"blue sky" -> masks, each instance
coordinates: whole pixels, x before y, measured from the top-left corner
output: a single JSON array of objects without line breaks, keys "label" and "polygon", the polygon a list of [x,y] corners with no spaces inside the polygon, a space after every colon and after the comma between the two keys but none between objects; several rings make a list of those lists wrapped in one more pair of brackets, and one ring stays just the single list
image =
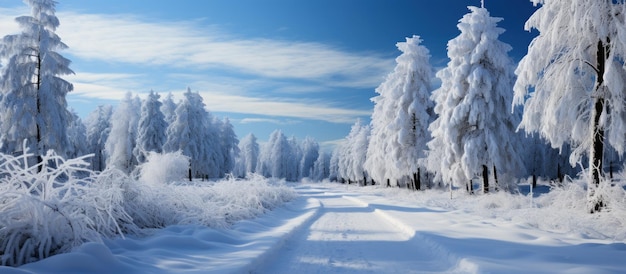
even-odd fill
[{"label": "blue sky", "polygon": [[[68,96],[68,104],[84,117],[99,104],[116,104],[128,90],[142,96],[152,89],[162,95],[172,92],[177,96],[188,87],[202,95],[209,111],[219,117],[229,117],[240,138],[252,131],[260,140],[266,140],[271,131],[278,128],[300,139],[310,135],[327,147],[346,136],[355,119],[369,120],[373,106],[369,99],[375,95],[374,90],[393,69],[398,53],[395,44],[415,34],[421,36],[432,54],[431,63],[439,69],[447,64],[446,42],[459,34],[456,23],[466,13],[468,5],[480,6],[480,0],[324,0],[304,1],[282,0],[212,0],[208,1],[140,0],[60,0],[56,12],[62,24],[57,32],[70,48],[61,53],[73,62],[71,66],[76,74],[65,78],[75,84],[75,91]],[[528,44],[535,34],[524,31],[524,23],[535,9],[529,0],[485,0],[492,16],[505,18],[499,26],[507,30],[500,38],[513,46],[512,57],[517,61],[525,54]],[[0,0],[0,36],[18,31],[12,18],[29,13],[21,0]]]}]

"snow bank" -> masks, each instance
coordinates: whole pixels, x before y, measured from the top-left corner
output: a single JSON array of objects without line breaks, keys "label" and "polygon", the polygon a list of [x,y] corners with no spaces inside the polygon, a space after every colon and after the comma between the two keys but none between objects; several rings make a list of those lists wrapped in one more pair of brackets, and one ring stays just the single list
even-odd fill
[{"label": "snow bank", "polygon": [[[214,182],[192,182],[164,183],[174,178],[163,173],[180,167],[184,159],[172,155],[152,158],[153,162],[146,164],[140,181],[136,181],[117,169],[108,169],[100,173],[91,171],[85,157],[67,160],[51,152],[44,156],[39,164],[29,165],[36,157],[28,152],[18,157],[0,154],[0,265],[17,266],[33,262],[57,254],[68,252],[88,242],[101,242],[105,238],[115,238],[124,234],[145,235],[150,231],[145,229],[162,228],[173,225],[195,225],[224,228],[240,220],[253,218],[295,198],[296,192],[279,181],[272,181],[258,177],[243,181],[231,179]],[[159,171],[158,164],[174,163],[175,165],[162,167]],[[150,181],[154,177],[158,182]]]},{"label": "snow bank", "polygon": [[[529,182],[523,181],[519,185],[520,193],[514,194],[502,191],[485,195],[468,195],[464,189],[452,190],[452,200],[450,192],[435,189],[416,192],[395,188],[387,188],[383,186],[360,187],[354,186],[344,186],[351,191],[380,195],[395,201],[401,201],[416,205],[436,209],[443,209],[447,211],[459,211],[488,218],[504,220],[546,231],[572,235],[577,237],[595,239],[603,239],[617,241],[626,241],[626,194],[623,184],[626,180],[618,178],[615,182],[599,190],[607,200],[607,209],[597,214],[589,214],[587,206],[587,192],[584,179],[574,179],[564,183],[560,186],[547,181],[540,181],[537,188],[531,192]],[[626,174],[617,175],[622,177],[626,178]]]},{"label": "snow bank", "polygon": [[255,177],[247,180],[239,180],[231,178],[215,182],[200,181],[188,182],[183,181],[173,184],[167,184],[159,185],[147,182],[137,181],[128,185],[126,210],[140,228],[161,228],[172,225],[193,224],[224,228],[239,220],[253,218],[286,202],[296,197],[295,191],[278,181],[273,181],[259,177]]}]

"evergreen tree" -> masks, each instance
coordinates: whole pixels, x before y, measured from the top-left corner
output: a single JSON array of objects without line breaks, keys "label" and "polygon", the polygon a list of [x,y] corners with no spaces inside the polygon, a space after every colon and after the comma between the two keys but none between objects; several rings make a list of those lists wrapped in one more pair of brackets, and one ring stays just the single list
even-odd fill
[{"label": "evergreen tree", "polygon": [[299,172],[301,178],[306,178],[311,176],[311,172],[314,166],[315,162],[319,157],[319,144],[314,139],[310,137],[306,137],[302,142],[302,157],[300,161]]},{"label": "evergreen tree", "polygon": [[221,151],[223,165],[218,176],[221,177],[228,173],[233,172],[235,165],[235,159],[239,156],[240,150],[238,146],[239,142],[235,133],[233,127],[228,118],[225,118],[220,127],[220,140],[219,147]]},{"label": "evergreen tree", "polygon": [[450,59],[448,66],[436,74],[442,81],[442,86],[434,92],[432,97],[436,104],[434,111],[440,116],[431,126],[433,139],[428,145],[430,150],[442,150],[438,172],[442,174],[444,180],[468,184],[468,190],[472,191],[471,180],[475,177],[483,177],[483,191],[489,191],[488,177],[489,173],[496,175],[512,175],[524,168],[516,144],[518,143],[515,129],[517,122],[516,116],[511,114],[513,76],[512,62],[506,53],[512,48],[498,40],[498,36],[505,31],[495,25],[502,19],[491,17],[485,8],[469,7],[470,13],[465,15],[458,25],[461,34],[448,42],[448,55]]},{"label": "evergreen tree", "polygon": [[120,103],[111,116],[111,130],[105,144],[105,149],[107,156],[107,166],[112,166],[125,172],[129,173],[133,170],[137,163],[136,159],[132,153],[136,143],[137,124],[139,115],[140,100],[132,97],[132,93],[128,92],[125,97]]},{"label": "evergreen tree", "polygon": [[139,164],[144,163],[146,160],[149,152],[161,153],[166,139],[165,132],[167,128],[167,124],[164,119],[164,115],[161,111],[161,106],[163,104],[159,101],[160,95],[151,90],[149,94],[142,104],[140,118],[138,122],[136,145],[133,150],[133,154]]},{"label": "evergreen tree", "polygon": [[87,141],[87,131],[86,127],[80,118],[75,112],[71,111],[71,120],[68,126],[67,130],[67,134],[69,145],[66,150],[66,154],[68,158],[76,158],[88,154]]},{"label": "evergreen tree", "polygon": [[270,134],[270,138],[263,148],[259,161],[260,167],[260,172],[264,177],[283,178],[288,180],[293,178],[288,178],[289,173],[288,168],[293,164],[289,162],[292,157],[290,142],[281,130],[275,130]]},{"label": "evergreen tree", "polygon": [[255,135],[251,133],[239,141],[238,147],[240,152],[237,162],[237,170],[236,174],[241,177],[245,177],[249,174],[257,172],[257,163],[259,159],[260,149]]},{"label": "evergreen tree", "polygon": [[85,122],[87,130],[87,149],[88,153],[93,153],[94,155],[91,160],[92,162],[92,169],[95,171],[103,171],[106,166],[106,162],[105,145],[111,130],[111,126],[110,121],[112,116],[113,110],[112,106],[108,105],[101,105],[88,116]]},{"label": "evergreen tree", "polygon": [[205,108],[202,97],[197,93],[193,92],[188,88],[183,99],[178,105],[175,111],[175,120],[167,127],[167,140],[164,146],[164,151],[171,152],[182,151],[183,155],[190,157],[190,162],[189,180],[193,177],[200,178],[205,178],[209,176],[211,171],[209,160],[211,156],[210,145],[210,140],[217,140],[216,138],[209,136],[209,131],[210,117]]},{"label": "evergreen tree", "polygon": [[364,165],[375,182],[387,179],[397,180],[404,177],[408,177],[418,173],[420,159],[425,157],[426,142],[430,141],[430,134],[427,129],[431,121],[432,103],[429,98],[431,90],[431,81],[433,74],[433,70],[429,62],[430,55],[428,49],[421,45],[421,39],[417,35],[397,44],[397,48],[403,53],[396,59],[397,64],[394,70],[376,90],[379,95],[371,99],[375,104],[371,125],[372,134],[367,151],[367,159]]},{"label": "evergreen tree", "polygon": [[515,84],[515,104],[524,104],[524,114],[520,127],[529,132],[538,132],[551,143],[552,147],[560,147],[569,143],[573,149],[570,159],[572,165],[582,160],[585,155],[589,156],[590,180],[588,187],[590,212],[600,211],[605,204],[601,195],[596,195],[596,189],[601,185],[605,144],[612,146],[620,155],[626,150],[626,109],[624,87],[626,80],[626,69],[623,64],[626,57],[626,28],[624,21],[625,5],[624,1],[608,0],[575,0],[569,1],[547,0],[533,0],[534,5],[542,4],[526,23],[526,30],[537,29],[540,33],[530,44],[527,55],[521,60],[516,71],[518,78]]},{"label": "evergreen tree", "polygon": [[0,48],[0,58],[8,61],[2,72],[0,111],[2,118],[0,140],[3,152],[12,153],[22,151],[23,140],[28,140],[28,144],[32,152],[38,155],[38,161],[47,150],[54,149],[58,155],[65,155],[69,142],[67,136],[67,128],[71,120],[71,115],[67,108],[66,96],[73,88],[72,84],[64,80],[60,76],[73,74],[69,67],[70,61],[57,52],[67,48],[55,31],[59,25],[59,21],[55,14],[56,1],[50,0],[24,0],[31,7],[31,15],[15,18],[21,29],[20,34],[4,36]]},{"label": "evergreen tree", "polygon": [[338,173],[339,179],[348,180],[348,182],[358,182],[367,177],[364,167],[364,164],[366,160],[366,153],[368,150],[368,146],[370,133],[370,129],[368,125],[362,125],[361,121],[359,119],[352,127],[350,132],[341,146],[338,147]]},{"label": "evergreen tree", "polygon": [[169,125],[170,124],[175,120],[175,112],[177,105],[174,101],[173,98],[173,94],[170,92],[163,100],[161,107],[161,112],[163,113],[165,122]]},{"label": "evergreen tree", "polygon": [[313,166],[313,168],[310,175],[310,179],[317,181],[321,181],[326,178],[329,178],[330,174],[330,157],[327,153],[323,152],[322,152],[318,154],[318,157],[315,162]]}]

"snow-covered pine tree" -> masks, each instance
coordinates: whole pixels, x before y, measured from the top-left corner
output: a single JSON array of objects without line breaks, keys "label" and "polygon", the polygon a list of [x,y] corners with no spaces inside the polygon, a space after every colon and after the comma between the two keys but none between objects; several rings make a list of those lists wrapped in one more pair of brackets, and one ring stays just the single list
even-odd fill
[{"label": "snow-covered pine tree", "polygon": [[89,115],[85,122],[87,130],[87,149],[88,153],[93,153],[94,155],[91,159],[91,166],[93,171],[103,171],[106,166],[106,162],[105,145],[111,130],[111,125],[110,121],[112,116],[113,110],[112,105],[100,105]]},{"label": "snow-covered pine tree", "polygon": [[339,147],[338,176],[345,181],[347,179],[348,183],[354,182],[361,182],[365,185],[368,177],[364,167],[369,141],[370,133],[370,129],[369,125],[363,125],[360,119],[355,122],[350,131],[343,144]]},{"label": "snow-covered pine tree", "polygon": [[184,94],[184,98],[178,105],[175,111],[175,119],[168,127],[166,132],[167,136],[167,140],[164,146],[164,152],[171,152],[182,151],[183,155],[190,157],[189,181],[193,178],[205,178],[209,176],[210,172],[209,157],[211,157],[210,144],[210,140],[217,140],[208,136],[209,132],[210,117],[205,108],[202,97],[197,93],[188,88]]},{"label": "snow-covered pine tree", "polygon": [[88,154],[87,141],[86,137],[87,133],[86,127],[79,116],[72,110],[70,112],[71,116],[70,118],[70,122],[66,130],[69,143],[66,149],[66,157],[73,159]]},{"label": "snow-covered pine tree", "polygon": [[333,150],[330,157],[329,162],[329,169],[328,173],[329,173],[328,177],[331,182],[338,181],[342,180],[341,179],[339,175],[339,167],[340,155],[343,150],[343,143],[341,143],[336,146]]},{"label": "snow-covered pine tree", "polygon": [[240,177],[245,177],[249,174],[257,172],[257,163],[259,159],[260,148],[255,135],[251,133],[239,141],[238,147],[240,152],[237,158],[236,171],[236,175]]},{"label": "snow-covered pine tree", "polygon": [[291,145],[287,137],[283,134],[281,130],[275,130],[270,135],[268,142],[264,145],[259,161],[260,172],[266,177],[280,178],[284,178],[288,180],[293,180],[293,178],[287,178],[291,175],[288,170],[292,164],[288,161],[291,161],[293,157],[291,149]]},{"label": "snow-covered pine tree", "polygon": [[416,178],[420,167],[419,160],[425,156],[426,143],[431,139],[427,128],[432,119],[430,114],[433,104],[429,98],[431,90],[431,80],[433,76],[433,69],[429,62],[430,55],[428,49],[421,45],[422,41],[419,36],[414,36],[396,44],[402,53],[396,60],[397,64],[394,70],[376,90],[379,95],[371,99],[375,104],[374,111],[372,115],[370,144],[367,149],[367,159],[364,166],[373,180],[381,182],[388,179],[396,181],[402,178]]},{"label": "snow-covered pine tree", "polygon": [[602,182],[604,144],[610,145],[621,154],[626,150],[626,105],[625,94],[626,70],[623,63],[626,58],[626,26],[623,21],[626,10],[624,0],[575,0],[569,1],[547,0],[532,0],[533,4],[542,6],[529,19],[524,27],[528,30],[537,29],[540,33],[530,44],[527,55],[521,60],[516,71],[518,78],[515,84],[515,104],[524,104],[524,114],[520,127],[529,132],[538,132],[556,148],[571,143],[573,151],[569,160],[572,165],[582,160],[586,154],[589,158],[590,177],[588,187],[588,205],[591,212],[600,211],[604,206],[605,201],[595,192]]},{"label": "snow-covered pine tree", "polygon": [[300,161],[299,166],[300,171],[299,173],[301,178],[306,178],[311,177],[311,172],[314,166],[315,161],[319,158],[319,146],[318,142],[314,139],[310,137],[306,137],[302,142],[301,147],[302,153],[302,157]]},{"label": "snow-covered pine tree", "polygon": [[106,166],[112,166],[128,174],[133,170],[137,163],[136,159],[133,154],[133,150],[136,144],[137,123],[139,119],[140,101],[137,97],[133,98],[131,92],[128,92],[113,113],[111,117],[111,129],[105,144],[105,149],[107,157]]},{"label": "snow-covered pine tree", "polygon": [[141,107],[140,116],[137,127],[137,134],[136,145],[133,150],[133,154],[139,165],[145,162],[149,153],[152,152],[161,153],[166,140],[166,135],[165,133],[168,125],[161,110],[162,103],[159,101],[160,95],[151,90],[149,95],[143,102]]},{"label": "snow-covered pine tree", "polygon": [[71,115],[67,108],[66,96],[73,88],[72,84],[59,77],[74,73],[69,67],[70,61],[57,52],[67,48],[55,31],[59,25],[59,21],[55,14],[56,1],[50,0],[24,0],[31,7],[31,16],[17,16],[16,20],[20,27],[22,33],[4,36],[0,46],[0,58],[8,60],[2,72],[0,112],[2,117],[0,140],[2,144],[2,151],[9,153],[21,152],[24,139],[28,140],[28,144],[39,160],[46,151],[51,149],[60,155],[65,155],[68,145],[67,130]]},{"label": "snow-covered pine tree", "polygon": [[216,177],[222,177],[226,174],[233,172],[235,165],[235,159],[239,156],[240,152],[238,145],[239,141],[234,131],[233,125],[231,124],[229,119],[226,117],[219,127],[220,138],[219,147],[223,159],[222,162],[223,164],[219,173]]},{"label": "snow-covered pine tree", "polygon": [[485,8],[469,7],[470,12],[463,17],[458,25],[461,34],[448,42],[448,56],[450,60],[447,67],[436,73],[443,85],[433,93],[432,97],[436,104],[434,112],[440,116],[431,125],[433,139],[428,145],[430,150],[441,150],[439,170],[445,182],[464,183],[468,185],[468,190],[472,191],[471,180],[476,177],[483,177],[483,189],[486,193],[490,187],[488,183],[488,174],[505,175],[515,175],[524,167],[518,152],[515,130],[518,123],[516,116],[511,113],[513,77],[512,62],[507,53],[512,47],[498,40],[499,35],[505,31],[496,25],[502,18],[493,18]]},{"label": "snow-covered pine tree", "polygon": [[175,119],[175,110],[177,106],[173,99],[173,95],[171,92],[162,100],[161,111],[164,115],[164,119],[168,125],[172,123]]},{"label": "snow-covered pine tree", "polygon": [[317,181],[321,181],[327,178],[329,178],[330,172],[330,155],[327,154],[329,153],[323,152],[318,153],[318,157],[314,163],[311,173],[309,177],[312,180]]}]

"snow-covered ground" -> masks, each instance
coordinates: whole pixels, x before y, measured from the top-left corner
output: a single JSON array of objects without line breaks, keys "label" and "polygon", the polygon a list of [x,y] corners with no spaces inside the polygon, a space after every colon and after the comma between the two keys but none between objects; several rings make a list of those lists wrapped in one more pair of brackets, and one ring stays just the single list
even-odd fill
[{"label": "snow-covered ground", "polygon": [[58,255],[16,268],[0,267],[0,273],[270,273],[423,273],[442,272],[451,273],[620,273],[626,269],[625,219],[621,210],[592,215],[583,212],[562,210],[543,206],[542,197],[550,198],[552,194],[535,197],[502,193],[471,197],[460,191],[452,194],[434,191],[416,193],[405,190],[350,186],[337,184],[306,183],[293,185],[300,197],[256,219],[240,221],[230,228],[215,229],[198,226],[170,226],[147,237],[106,240],[102,243],[87,243],[70,253]]}]

